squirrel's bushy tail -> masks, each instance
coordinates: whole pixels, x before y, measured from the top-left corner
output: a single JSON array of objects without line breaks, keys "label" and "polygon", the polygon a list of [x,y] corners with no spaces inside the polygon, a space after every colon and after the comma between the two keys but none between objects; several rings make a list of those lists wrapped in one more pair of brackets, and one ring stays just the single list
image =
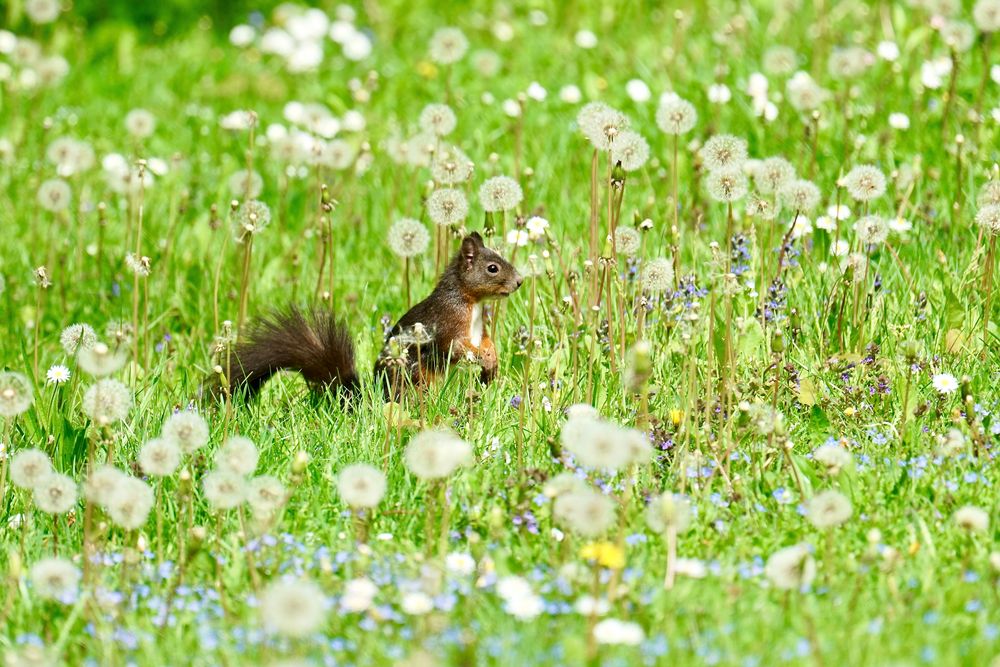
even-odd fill
[{"label": "squirrel's bushy tail", "polygon": [[253,397],[273,374],[281,370],[299,371],[310,385],[318,389],[334,389],[338,386],[352,394],[358,387],[354,347],[349,331],[329,313],[314,310],[306,314],[293,306],[286,310],[273,313],[252,323],[235,348],[231,365],[231,386],[234,393],[243,393],[248,397]]}]

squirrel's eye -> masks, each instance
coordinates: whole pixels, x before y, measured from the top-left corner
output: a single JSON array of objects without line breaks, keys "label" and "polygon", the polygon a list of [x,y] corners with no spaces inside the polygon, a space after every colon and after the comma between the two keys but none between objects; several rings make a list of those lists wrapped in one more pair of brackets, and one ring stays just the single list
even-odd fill
[{"label": "squirrel's eye", "polygon": [[492,274],[496,274],[500,271],[498,265],[494,264],[489,264],[487,267],[487,271]]}]

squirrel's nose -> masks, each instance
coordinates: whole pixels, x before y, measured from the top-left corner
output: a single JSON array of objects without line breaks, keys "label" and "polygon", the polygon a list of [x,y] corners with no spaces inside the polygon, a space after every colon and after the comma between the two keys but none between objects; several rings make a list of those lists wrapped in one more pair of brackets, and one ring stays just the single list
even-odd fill
[{"label": "squirrel's nose", "polygon": [[522,285],[522,284],[524,280],[523,276],[519,274],[517,274],[515,280],[517,289],[518,288]]}]

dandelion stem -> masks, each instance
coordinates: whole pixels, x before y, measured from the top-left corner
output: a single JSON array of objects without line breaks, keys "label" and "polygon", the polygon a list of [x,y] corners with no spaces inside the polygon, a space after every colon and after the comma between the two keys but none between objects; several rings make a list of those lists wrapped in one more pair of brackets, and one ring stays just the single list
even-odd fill
[{"label": "dandelion stem", "polygon": [[950,117],[956,94],[957,79],[959,68],[959,60],[957,52],[952,48],[950,52],[951,66],[948,89],[945,100],[945,106],[942,118],[942,139],[946,140],[947,136]]},{"label": "dandelion stem", "polygon": [[983,316],[983,347],[982,356],[984,360],[989,347],[989,327],[991,316],[995,262],[996,240],[996,235],[991,235],[989,247],[984,268],[986,285],[986,295]]},{"label": "dandelion stem", "polygon": [[675,586],[676,571],[677,533],[676,526],[671,522],[666,527],[667,559],[665,576],[664,581],[664,589],[670,590]]},{"label": "dandelion stem", "polygon": [[678,162],[678,135],[673,133],[672,150],[672,196],[673,220],[673,234],[676,240],[678,252],[683,248],[682,243],[682,229],[679,220],[679,208],[678,193],[679,189]]}]

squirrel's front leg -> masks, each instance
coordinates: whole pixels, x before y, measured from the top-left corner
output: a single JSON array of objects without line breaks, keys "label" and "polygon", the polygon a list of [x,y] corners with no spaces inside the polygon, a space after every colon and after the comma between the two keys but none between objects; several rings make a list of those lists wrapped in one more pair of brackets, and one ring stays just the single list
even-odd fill
[{"label": "squirrel's front leg", "polygon": [[489,383],[495,378],[498,368],[498,361],[495,347],[492,341],[489,337],[484,335],[479,348],[478,353],[479,363],[482,368],[480,378],[483,383]]}]

